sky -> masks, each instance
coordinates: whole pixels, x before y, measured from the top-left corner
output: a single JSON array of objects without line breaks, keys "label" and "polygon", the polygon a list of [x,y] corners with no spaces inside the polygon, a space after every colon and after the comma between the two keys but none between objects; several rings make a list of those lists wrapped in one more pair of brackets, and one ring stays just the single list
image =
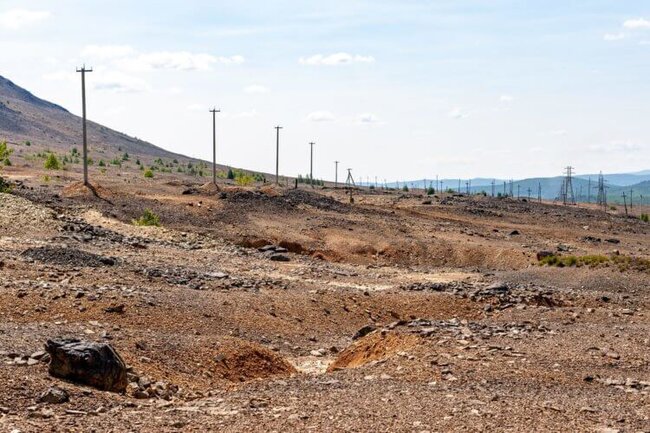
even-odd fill
[{"label": "sky", "polygon": [[222,110],[217,116],[217,162],[267,172],[275,171],[275,126],[281,124],[280,173],[293,176],[309,172],[309,142],[314,142],[314,177],[334,179],[334,160],[340,161],[339,179],[349,167],[356,178],[394,181],[436,177],[460,178],[479,177],[518,178],[561,175],[565,166],[572,165],[577,173],[628,172],[650,168],[650,3],[646,0],[399,0],[338,0],[156,1],[0,0],[0,74],[43,98],[58,103],[78,115],[81,111],[79,65],[95,69],[87,77],[88,118],[175,152],[210,160],[212,156],[212,107]]}]

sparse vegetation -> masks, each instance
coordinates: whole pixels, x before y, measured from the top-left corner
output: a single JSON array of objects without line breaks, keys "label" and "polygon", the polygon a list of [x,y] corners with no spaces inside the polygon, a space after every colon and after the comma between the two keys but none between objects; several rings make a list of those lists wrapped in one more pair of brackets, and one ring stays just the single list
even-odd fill
[{"label": "sparse vegetation", "polygon": [[160,217],[150,210],[146,209],[141,217],[137,220],[133,220],[133,224],[137,226],[153,226],[160,227]]},{"label": "sparse vegetation", "polygon": [[13,149],[8,148],[7,142],[5,141],[1,141],[0,144],[0,162],[2,162],[2,164],[6,166],[10,166],[11,162],[9,158],[13,152]]},{"label": "sparse vegetation", "polygon": [[587,266],[591,268],[595,268],[601,266],[617,266],[620,271],[634,270],[639,271],[646,272],[650,271],[650,260],[633,257],[614,254],[610,256],[598,255],[587,255],[583,256],[567,255],[552,255],[541,258],[538,264],[563,268],[564,267],[578,267]]},{"label": "sparse vegetation", "polygon": [[44,164],[44,168],[50,170],[60,170],[61,168],[61,163],[57,156],[53,153],[49,153],[49,154],[46,159]]}]

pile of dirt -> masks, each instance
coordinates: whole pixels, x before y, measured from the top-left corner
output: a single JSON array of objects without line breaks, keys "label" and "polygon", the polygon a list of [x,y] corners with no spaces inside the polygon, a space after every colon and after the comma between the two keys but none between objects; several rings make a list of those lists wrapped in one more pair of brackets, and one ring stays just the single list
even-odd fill
[{"label": "pile of dirt", "polygon": [[339,213],[347,213],[351,212],[353,208],[348,204],[340,202],[333,198],[312,192],[298,189],[285,191],[283,195],[276,195],[274,190],[265,189],[256,191],[245,190],[235,191],[230,190],[226,192],[226,198],[229,203],[250,207],[252,209],[260,210],[259,206],[266,205],[273,208],[285,210],[302,206],[309,206],[322,211],[331,211]]},{"label": "pile of dirt", "polygon": [[91,184],[87,185],[80,181],[79,182],[75,182],[65,186],[62,191],[62,196],[66,198],[97,198],[107,200],[113,196],[112,192],[108,189],[98,184],[89,183]]},{"label": "pile of dirt", "polygon": [[106,257],[73,248],[52,246],[30,248],[24,251],[21,255],[27,258],[45,263],[64,266],[85,267],[91,267],[112,266],[116,264],[116,259],[111,257]]},{"label": "pile of dirt", "polygon": [[422,339],[415,335],[406,334],[384,331],[373,332],[358,340],[350,346],[343,350],[334,362],[329,366],[327,371],[330,372],[340,369],[361,367],[374,361],[380,361],[386,359],[399,352],[408,350],[417,345]]},{"label": "pile of dirt", "polygon": [[198,188],[198,191],[205,194],[216,194],[220,192],[221,188],[213,183],[209,182],[204,184]]},{"label": "pile of dirt", "polygon": [[3,235],[16,236],[21,234],[32,235],[36,232],[46,230],[53,230],[57,228],[59,224],[54,218],[54,212],[50,209],[36,204],[26,199],[10,194],[0,193],[0,231]]},{"label": "pile of dirt", "polygon": [[220,345],[218,353],[214,358],[216,365],[216,374],[224,379],[233,382],[243,382],[256,379],[260,379],[272,377],[283,377],[290,376],[298,372],[287,360],[258,344],[236,340],[228,340]]}]

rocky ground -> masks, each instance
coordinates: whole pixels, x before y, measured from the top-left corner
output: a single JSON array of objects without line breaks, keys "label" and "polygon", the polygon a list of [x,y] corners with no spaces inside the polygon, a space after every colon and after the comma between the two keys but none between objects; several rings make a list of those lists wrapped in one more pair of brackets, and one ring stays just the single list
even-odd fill
[{"label": "rocky ground", "polygon": [[[64,179],[46,184],[26,176],[11,194],[0,194],[0,431],[407,431],[555,431],[650,432],[650,266],[650,226],[638,220],[585,207],[567,207],[488,197],[434,196],[367,191],[355,193],[353,205],[345,192],[329,189],[284,189],[267,186],[205,188],[182,179],[152,182],[118,179],[104,180],[95,194]],[[65,337],[110,344],[129,367],[126,392],[112,392],[50,375],[46,341]],[[576,267],[540,266],[536,256],[541,252],[564,255],[613,257],[608,262]],[[131,222],[149,208],[161,217],[161,227],[138,227]]]}]

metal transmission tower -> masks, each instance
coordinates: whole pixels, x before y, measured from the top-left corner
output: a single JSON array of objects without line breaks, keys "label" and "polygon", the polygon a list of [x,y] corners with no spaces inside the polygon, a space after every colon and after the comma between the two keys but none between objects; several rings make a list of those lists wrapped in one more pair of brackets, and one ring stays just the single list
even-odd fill
[{"label": "metal transmission tower", "polygon": [[356,186],[353,177],[351,173],[352,168],[348,168],[347,171],[348,173],[346,181],[346,187],[351,187]]},{"label": "metal transmission tower", "polygon": [[310,183],[313,188],[314,183],[313,176],[313,147],[315,143],[316,142],[310,142]]},{"label": "metal transmission tower", "polygon": [[628,214],[628,209],[626,201],[626,197],[625,191],[623,191],[622,195],[623,201],[624,199],[624,205],[626,217]]},{"label": "metal transmission tower", "polygon": [[542,193],[541,182],[538,182],[538,202],[541,203],[542,201]]},{"label": "metal transmission tower", "polygon": [[506,190],[506,181],[504,181],[503,184],[503,197],[507,197]]},{"label": "metal transmission tower", "polygon": [[521,185],[519,183],[517,186],[517,198],[519,201],[520,197],[520,189]]},{"label": "metal transmission tower", "polygon": [[82,97],[82,120],[83,138],[83,167],[84,185],[89,186],[88,175],[88,167],[87,144],[87,137],[86,114],[86,103],[85,80],[85,74],[88,72],[93,72],[92,68],[88,69],[87,70],[84,64],[81,68],[77,68],[75,72],[81,73]]},{"label": "metal transmission tower", "polygon": [[494,197],[495,195],[495,188],[496,182],[494,178],[491,183],[491,196]]},{"label": "metal transmission tower", "polygon": [[529,202],[531,198],[531,193],[532,191],[530,187],[528,187],[527,190],[528,195],[527,196]]},{"label": "metal transmission tower", "polygon": [[338,165],[340,161],[334,161],[335,165],[335,188],[338,188]]},{"label": "metal transmission tower", "polygon": [[275,126],[276,132],[276,185],[279,185],[279,142],[280,130],[284,128],[280,126]]},{"label": "metal transmission tower", "polygon": [[597,204],[602,207],[606,209],[607,205],[607,202],[606,189],[604,177],[601,172],[599,175],[598,180],[598,185]]},{"label": "metal transmission tower", "polygon": [[220,111],[215,108],[212,108],[214,109],[208,111],[212,113],[213,121],[213,165],[212,170],[213,184],[217,185],[216,184],[216,113],[220,113]]},{"label": "metal transmission tower", "polygon": [[514,193],[513,188],[514,186],[512,178],[509,182],[509,195],[510,197],[514,197]]},{"label": "metal transmission tower", "polygon": [[591,188],[592,190],[591,183],[591,177],[589,176],[588,181],[587,203],[591,203]]},{"label": "metal transmission tower", "polygon": [[565,169],[565,177],[562,184],[562,188],[560,193],[560,197],[565,205],[570,204],[576,204],[573,187],[572,178],[574,168],[568,165]]}]

